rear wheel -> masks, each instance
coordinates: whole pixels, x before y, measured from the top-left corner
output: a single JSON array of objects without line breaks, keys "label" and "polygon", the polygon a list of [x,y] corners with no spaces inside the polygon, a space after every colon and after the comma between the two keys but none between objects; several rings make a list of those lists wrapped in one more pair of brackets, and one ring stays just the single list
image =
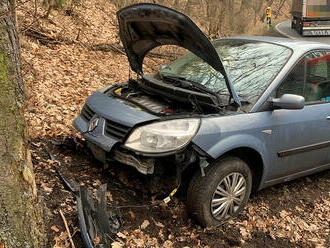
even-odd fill
[{"label": "rear wheel", "polygon": [[220,224],[223,221],[235,216],[244,209],[250,195],[252,186],[252,177],[251,172],[247,164],[241,159],[234,157],[227,157],[222,159],[213,165],[205,169],[205,175],[203,178],[200,172],[197,172],[192,179],[189,186],[187,194],[187,206],[190,213],[198,222],[204,226],[212,226]]},{"label": "rear wheel", "polygon": [[301,25],[299,27],[299,33],[302,37],[303,35],[303,23],[301,23]]},{"label": "rear wheel", "polygon": [[298,19],[297,22],[296,28],[297,32],[301,35],[303,35],[303,23],[301,19]]},{"label": "rear wheel", "polygon": [[292,29],[296,29],[296,24],[297,20],[296,19],[292,19],[291,23],[291,27]]}]

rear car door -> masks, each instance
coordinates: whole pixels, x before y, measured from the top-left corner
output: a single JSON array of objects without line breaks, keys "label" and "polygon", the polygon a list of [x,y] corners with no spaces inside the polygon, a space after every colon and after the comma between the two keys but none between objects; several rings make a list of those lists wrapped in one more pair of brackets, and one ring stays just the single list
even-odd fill
[{"label": "rear car door", "polygon": [[271,120],[274,125],[272,130],[273,134],[273,170],[273,179],[275,179],[314,170],[323,166],[330,162],[330,61],[330,51],[322,50],[309,52],[301,59],[277,89],[275,93],[276,99],[284,94],[294,94],[304,96],[306,104],[303,110],[288,110],[282,109],[278,110],[274,110],[271,116]]}]

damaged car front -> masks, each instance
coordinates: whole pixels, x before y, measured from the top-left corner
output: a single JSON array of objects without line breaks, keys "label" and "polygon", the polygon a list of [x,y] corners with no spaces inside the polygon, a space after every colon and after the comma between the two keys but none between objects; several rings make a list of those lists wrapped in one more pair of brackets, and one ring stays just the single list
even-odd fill
[{"label": "damaged car front", "polygon": [[121,9],[118,13],[120,33],[129,61],[132,70],[136,72],[139,77],[135,80],[131,79],[126,83],[119,84],[101,89],[90,96],[83,108],[81,114],[74,122],[75,127],[84,135],[95,157],[102,162],[108,162],[114,160],[133,166],[140,172],[144,174],[152,174],[156,163],[160,160],[182,165],[183,160],[189,159],[189,163],[194,163],[199,156],[191,145],[191,140],[195,137],[200,125],[200,119],[203,114],[219,113],[224,106],[231,101],[228,97],[222,98],[218,94],[199,83],[164,73],[169,67],[154,74],[143,74],[142,65],[145,55],[152,49],[158,46],[168,44],[181,46],[191,51],[215,72],[219,72],[229,90],[229,96],[234,100],[230,103],[234,108],[241,105],[223,65],[215,49],[208,39],[190,19],[182,14],[170,9],[161,6],[149,4],[140,4]]},{"label": "damaged car front", "polygon": [[[105,163],[116,161],[132,166],[145,175],[153,174],[158,167],[175,173],[175,187],[180,185],[182,173],[188,168],[194,167],[203,175],[205,167],[217,159],[208,147],[221,139],[221,128],[211,120],[220,117],[244,114],[250,111],[256,101],[287,61],[291,53],[287,48],[258,40],[238,39],[222,39],[211,43],[198,27],[185,15],[162,6],[151,4],[138,4],[123,9],[118,12],[120,35],[132,70],[138,74],[136,79],[130,78],[127,82],[109,86],[97,91],[89,96],[79,116],[74,120],[74,126],[83,135],[96,158]],[[158,72],[153,74],[144,74],[142,70],[143,59],[150,50],[160,45],[175,45],[185,48],[191,52],[167,66],[162,66]],[[232,209],[212,221],[204,220],[201,213],[198,219],[205,224],[214,224],[238,213],[244,206],[251,191],[251,184],[247,176],[242,179],[243,172],[236,174],[238,196],[232,198]],[[218,197],[212,196],[215,202]]]}]

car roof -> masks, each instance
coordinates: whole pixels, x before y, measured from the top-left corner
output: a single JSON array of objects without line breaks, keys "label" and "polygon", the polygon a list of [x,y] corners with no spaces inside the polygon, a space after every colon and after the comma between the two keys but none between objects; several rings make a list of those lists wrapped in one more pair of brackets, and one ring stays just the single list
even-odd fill
[{"label": "car roof", "polygon": [[330,45],[323,43],[318,42],[293,39],[279,37],[259,36],[234,36],[232,37],[221,38],[224,39],[228,39],[247,40],[265,42],[273,43],[274,44],[285,46],[295,51],[295,52],[299,51],[299,52],[303,53],[309,50],[318,49],[330,49]]}]

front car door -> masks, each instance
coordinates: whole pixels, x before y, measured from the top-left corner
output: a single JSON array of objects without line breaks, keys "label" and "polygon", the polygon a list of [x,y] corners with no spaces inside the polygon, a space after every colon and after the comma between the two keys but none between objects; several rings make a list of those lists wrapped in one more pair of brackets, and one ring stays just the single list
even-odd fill
[{"label": "front car door", "polygon": [[330,163],[330,69],[330,51],[322,50],[309,52],[302,58],[274,92],[273,96],[277,98],[285,94],[293,94],[300,95],[305,97],[306,105],[303,110],[289,110],[281,109],[273,111],[270,117],[272,124],[272,136],[271,143],[273,152],[271,158],[272,162],[272,171],[270,181],[276,182],[285,179],[290,179],[305,174],[310,173],[325,166]]}]

